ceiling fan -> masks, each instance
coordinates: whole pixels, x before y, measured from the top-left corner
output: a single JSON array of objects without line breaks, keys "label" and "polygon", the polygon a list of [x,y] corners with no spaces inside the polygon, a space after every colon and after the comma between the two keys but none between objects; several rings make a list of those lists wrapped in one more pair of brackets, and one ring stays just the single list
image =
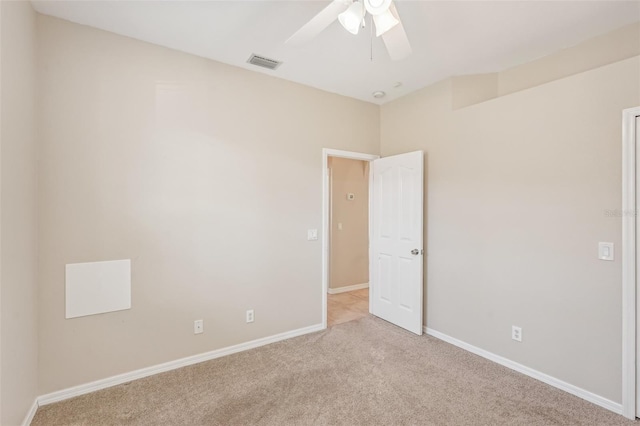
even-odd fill
[{"label": "ceiling fan", "polygon": [[375,25],[377,38],[381,36],[392,60],[402,60],[411,54],[412,50],[403,26],[392,0],[333,0],[328,6],[321,11],[289,38],[285,43],[298,46],[309,41],[318,35],[337,19],[344,28],[354,35],[358,34],[360,28],[364,26],[366,13],[370,14]]}]

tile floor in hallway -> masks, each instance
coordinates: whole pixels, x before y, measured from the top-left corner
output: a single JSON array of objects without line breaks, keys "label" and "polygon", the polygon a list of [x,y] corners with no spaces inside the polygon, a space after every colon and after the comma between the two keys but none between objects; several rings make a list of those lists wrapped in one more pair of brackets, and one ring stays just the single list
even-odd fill
[{"label": "tile floor in hallway", "polygon": [[328,307],[327,324],[328,327],[361,318],[369,315],[369,288],[336,294],[328,294],[327,309]]}]

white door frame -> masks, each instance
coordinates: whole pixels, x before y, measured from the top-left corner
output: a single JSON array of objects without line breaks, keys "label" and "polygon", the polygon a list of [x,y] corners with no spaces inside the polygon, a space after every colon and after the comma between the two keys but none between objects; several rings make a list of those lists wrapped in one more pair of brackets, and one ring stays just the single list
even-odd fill
[{"label": "white door frame", "polygon": [[623,190],[622,221],[622,276],[623,286],[622,315],[623,319],[622,330],[622,387],[622,399],[623,415],[631,420],[636,418],[636,364],[637,360],[636,347],[636,313],[638,302],[636,270],[637,265],[636,248],[636,218],[637,214],[636,193],[636,179],[638,155],[636,151],[636,117],[640,116],[640,107],[623,110],[623,160],[622,171],[623,179],[622,186]]},{"label": "white door frame", "polygon": [[[372,161],[381,157],[377,155],[361,153],[339,150],[323,148],[322,153],[322,180],[323,184],[322,219],[322,326],[325,330],[327,326],[327,303],[328,279],[329,234],[329,204],[328,157],[335,157],[367,161]],[[369,239],[371,239],[371,199],[373,174],[369,172]],[[369,265],[371,265],[371,246],[369,246]],[[370,311],[371,309],[371,300],[370,302]]]}]

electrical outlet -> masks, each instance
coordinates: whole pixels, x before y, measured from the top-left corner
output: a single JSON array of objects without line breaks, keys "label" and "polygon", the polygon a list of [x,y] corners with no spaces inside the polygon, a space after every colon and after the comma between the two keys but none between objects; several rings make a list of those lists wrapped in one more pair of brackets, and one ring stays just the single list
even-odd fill
[{"label": "electrical outlet", "polygon": [[247,310],[246,313],[246,323],[250,323],[254,322],[254,310]]},{"label": "electrical outlet", "polygon": [[522,342],[522,327],[512,326],[512,339],[519,342]]},{"label": "electrical outlet", "polygon": [[204,329],[203,320],[197,320],[195,321],[194,322],[194,334],[199,334],[203,333]]}]

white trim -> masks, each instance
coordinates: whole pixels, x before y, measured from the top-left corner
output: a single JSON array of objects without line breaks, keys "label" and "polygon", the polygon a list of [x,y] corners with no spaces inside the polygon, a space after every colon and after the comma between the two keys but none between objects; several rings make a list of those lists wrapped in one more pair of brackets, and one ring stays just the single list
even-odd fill
[{"label": "white trim", "polygon": [[39,408],[38,398],[36,398],[33,403],[29,410],[22,423],[22,426],[30,426],[36,413],[38,408]]},{"label": "white trim", "polygon": [[622,221],[622,315],[623,319],[622,330],[622,397],[623,415],[631,420],[636,418],[636,399],[637,395],[636,370],[637,357],[636,348],[636,313],[638,301],[637,297],[636,266],[636,215],[631,213],[637,211],[636,188],[636,166],[637,162],[636,143],[636,117],[640,116],[640,107],[623,110],[623,158],[622,171],[623,177],[622,186],[623,190]]},{"label": "white trim", "polygon": [[520,364],[508,359],[472,345],[432,329],[424,327],[425,333],[446,342],[506,367],[559,389],[576,396],[614,412],[618,414],[622,414],[622,404],[617,403],[608,399],[568,383],[546,374]]},{"label": "white trim", "polygon": [[220,349],[197,355],[191,356],[122,374],[80,385],[40,396],[37,401],[40,406],[68,399],[74,397],[153,375],[191,365],[233,354],[291,338],[323,330],[324,327],[320,324],[286,332]]},{"label": "white trim", "polygon": [[[324,330],[327,326],[327,305],[328,283],[329,231],[329,204],[328,165],[328,158],[331,157],[345,158],[368,161],[372,161],[381,157],[377,155],[323,148],[322,153],[322,183],[323,187],[322,200],[322,296],[322,326]],[[372,179],[373,179],[372,173],[369,173],[369,206],[371,206]],[[369,251],[369,258],[371,258],[371,251]],[[371,310],[371,299],[370,301],[370,312]],[[369,218],[369,224],[371,223],[370,216]],[[369,217],[371,213],[369,207]]]},{"label": "white trim", "polygon": [[340,287],[336,288],[328,288],[327,292],[329,293],[327,294],[338,294],[362,289],[369,288],[369,283],[361,283],[363,284],[358,284],[347,286]]},{"label": "white trim", "polygon": [[[369,174],[368,195],[369,199],[368,218],[369,230],[368,234],[369,244],[368,256],[369,276],[369,283],[371,289],[371,282],[373,275],[373,269],[375,264],[373,261],[373,248],[371,243],[373,235],[372,221],[373,217],[373,208],[374,190],[373,163],[375,159],[370,161],[369,168]],[[369,297],[369,313],[373,313],[373,297]]]}]

